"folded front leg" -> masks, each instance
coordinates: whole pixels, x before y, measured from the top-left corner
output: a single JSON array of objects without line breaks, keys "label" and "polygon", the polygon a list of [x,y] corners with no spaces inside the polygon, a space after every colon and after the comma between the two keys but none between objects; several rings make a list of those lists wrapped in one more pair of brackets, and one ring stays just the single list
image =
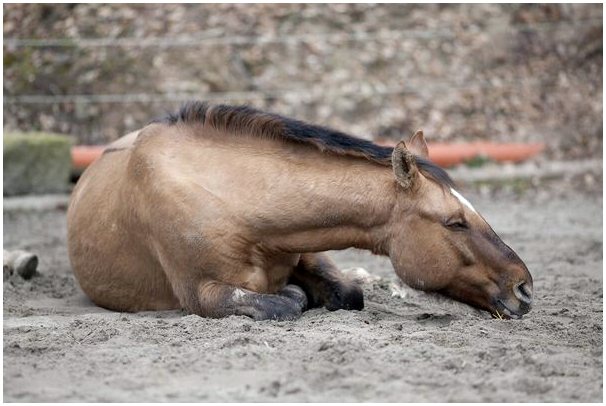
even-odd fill
[{"label": "folded front leg", "polygon": [[234,315],[244,315],[257,320],[271,319],[276,320],[293,320],[299,318],[307,305],[307,298],[302,289],[294,285],[288,285],[276,294],[262,294],[231,285],[216,281],[207,281],[199,284],[198,295],[198,307],[189,310],[202,316],[219,318]]},{"label": "folded front leg", "polygon": [[326,254],[320,253],[308,253],[302,254],[299,262],[290,278],[290,282],[302,287],[305,292],[308,296],[309,303],[309,307],[317,307],[324,306],[329,310],[336,310],[340,309],[353,310],[360,310],[364,309],[363,291],[357,284],[348,278],[339,270],[331,259]]}]

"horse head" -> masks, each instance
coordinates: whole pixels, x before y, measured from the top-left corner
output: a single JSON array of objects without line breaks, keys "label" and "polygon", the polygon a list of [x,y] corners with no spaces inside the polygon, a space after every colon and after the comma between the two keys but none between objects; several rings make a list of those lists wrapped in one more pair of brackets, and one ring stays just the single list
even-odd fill
[{"label": "horse head", "polygon": [[533,280],[525,264],[511,248],[503,242],[486,221],[476,210],[454,187],[448,177],[432,176],[428,159],[428,149],[422,132],[418,131],[406,142],[402,141],[393,149],[392,162],[396,191],[396,201],[389,225],[390,231],[389,255],[398,276],[410,286],[418,289],[440,293],[489,312],[497,317],[518,318],[530,310],[533,292]]}]

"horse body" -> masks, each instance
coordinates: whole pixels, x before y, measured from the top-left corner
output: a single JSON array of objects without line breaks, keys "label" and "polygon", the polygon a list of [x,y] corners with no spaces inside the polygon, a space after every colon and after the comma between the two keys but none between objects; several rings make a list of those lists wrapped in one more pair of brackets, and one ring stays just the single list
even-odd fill
[{"label": "horse body", "polygon": [[322,154],[312,147],[298,146],[296,153],[288,153],[289,146],[278,140],[263,140],[216,133],[212,128],[174,128],[153,124],[140,131],[137,143],[125,144],[122,138],[109,147],[109,151],[83,175],[74,192],[68,218],[70,228],[86,229],[90,239],[81,239],[82,233],[70,233],[73,266],[86,293],[97,303],[110,308],[125,310],[194,307],[179,301],[172,290],[185,292],[207,278],[261,293],[276,293],[285,287],[302,253],[354,246],[366,248],[367,238],[354,228],[370,225],[369,209],[377,204],[371,199],[378,194],[377,175],[382,176],[387,184],[391,179],[390,173],[362,159],[327,160],[317,159]]},{"label": "horse body", "polygon": [[110,309],[122,311],[157,310],[176,307],[179,303],[175,299],[170,285],[156,256],[150,254],[148,236],[149,229],[141,220],[146,217],[145,211],[139,210],[141,203],[136,197],[134,188],[128,185],[129,150],[121,150],[107,155],[95,162],[81,177],[73,192],[68,211],[68,246],[73,269],[83,290],[96,304]]},{"label": "horse body", "polygon": [[[95,303],[114,310],[129,311],[183,308],[200,315],[218,317],[230,314],[243,314],[258,318],[294,318],[307,306],[324,305],[330,308],[361,308],[363,304],[361,289],[345,278],[321,251],[355,247],[390,256],[400,277],[413,286],[438,291],[448,288],[439,260],[416,254],[410,240],[425,240],[432,252],[457,245],[457,255],[470,261],[477,256],[460,242],[448,241],[448,247],[429,241],[432,235],[413,235],[422,224],[415,225],[413,213],[420,202],[414,199],[403,199],[401,189],[408,187],[424,199],[425,217],[449,211],[454,203],[458,212],[469,211],[456,195],[445,203],[442,188],[429,181],[413,181],[416,168],[411,166],[411,155],[405,155],[400,167],[376,163],[383,158],[367,159],[365,147],[344,152],[334,147],[327,153],[313,141],[299,142],[271,133],[276,126],[284,130],[273,116],[241,114],[239,122],[229,115],[222,124],[212,114],[212,108],[195,106],[202,114],[199,121],[183,119],[170,123],[154,123],[115,142],[83,175],[74,191],[68,212],[68,243],[73,269],[83,289]],[[489,307],[480,299],[461,297],[462,292],[478,296],[467,285],[448,295],[484,308]],[[430,270],[421,277],[404,262],[411,256],[421,258],[417,264]],[[492,285],[491,295],[499,294]],[[255,131],[255,117],[260,123]],[[482,226],[480,218],[472,220]]]}]

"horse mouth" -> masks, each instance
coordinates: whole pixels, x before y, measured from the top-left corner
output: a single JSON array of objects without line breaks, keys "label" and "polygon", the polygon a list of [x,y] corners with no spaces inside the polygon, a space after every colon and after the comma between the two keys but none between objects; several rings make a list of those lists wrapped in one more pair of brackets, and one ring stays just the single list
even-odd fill
[{"label": "horse mouth", "polygon": [[494,318],[503,319],[521,319],[524,313],[520,313],[512,310],[501,300],[497,300],[495,308],[491,313]]}]

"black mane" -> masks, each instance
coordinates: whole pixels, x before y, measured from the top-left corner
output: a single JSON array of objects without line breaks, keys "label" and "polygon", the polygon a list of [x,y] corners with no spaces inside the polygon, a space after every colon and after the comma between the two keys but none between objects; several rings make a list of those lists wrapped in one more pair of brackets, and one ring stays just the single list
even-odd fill
[{"label": "black mane", "polygon": [[[306,123],[301,121],[254,109],[248,106],[212,105],[205,102],[193,101],[185,104],[176,112],[155,120],[151,123],[163,123],[169,125],[175,125],[179,123],[190,124],[207,124],[218,130],[234,133],[243,133],[265,137],[286,139],[290,141],[314,145],[322,151],[328,151],[336,154],[363,157],[385,166],[391,166],[392,147],[380,146],[369,141],[346,134],[330,128]],[[440,167],[425,158],[415,156],[416,163],[422,173],[442,186],[452,187],[454,183],[447,173]]]}]

